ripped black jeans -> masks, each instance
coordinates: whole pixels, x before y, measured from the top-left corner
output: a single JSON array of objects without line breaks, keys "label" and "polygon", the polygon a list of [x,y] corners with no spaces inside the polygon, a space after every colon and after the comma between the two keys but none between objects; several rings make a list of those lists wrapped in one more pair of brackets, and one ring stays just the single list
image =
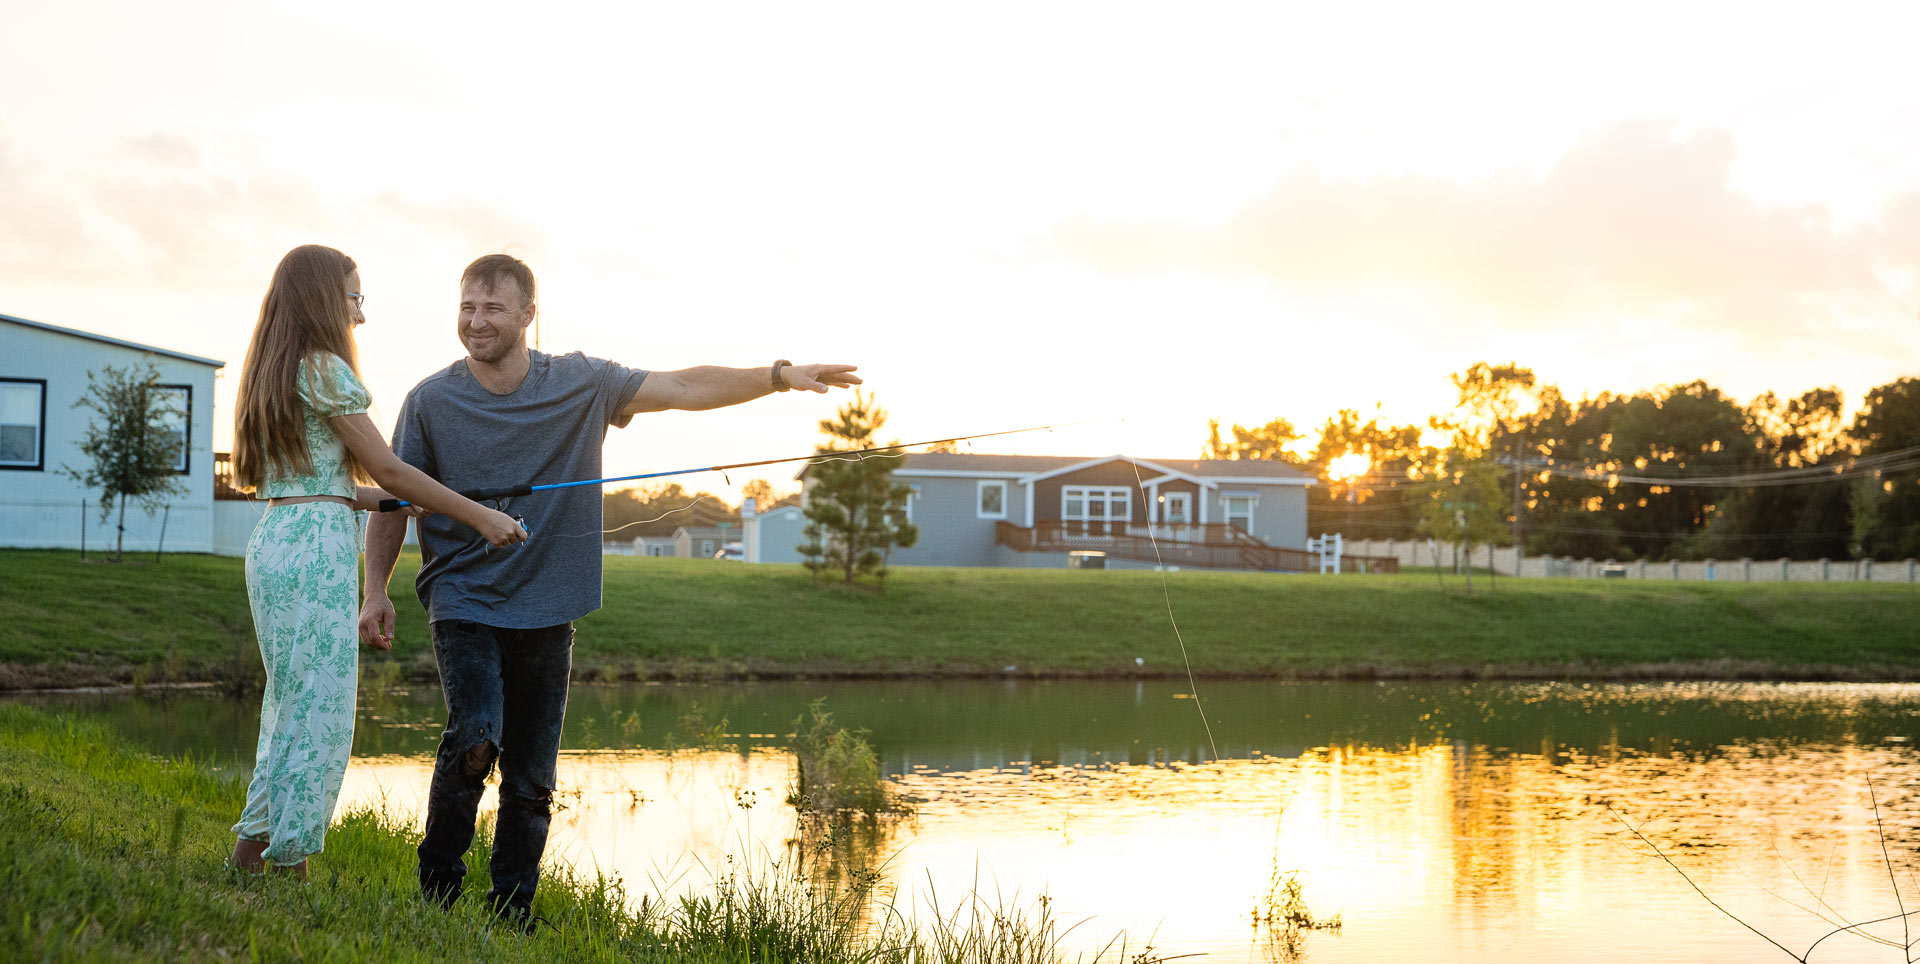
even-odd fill
[{"label": "ripped black jeans", "polygon": [[420,882],[425,895],[446,907],[459,896],[486,776],[497,761],[500,773],[499,803],[491,861],[489,903],[498,910],[524,913],[531,907],[549,827],[557,759],[568,687],[572,639],[572,624],[533,629],[500,628],[460,619],[432,622],[431,633],[449,716],[439,747],[432,778],[424,838],[418,848]]}]

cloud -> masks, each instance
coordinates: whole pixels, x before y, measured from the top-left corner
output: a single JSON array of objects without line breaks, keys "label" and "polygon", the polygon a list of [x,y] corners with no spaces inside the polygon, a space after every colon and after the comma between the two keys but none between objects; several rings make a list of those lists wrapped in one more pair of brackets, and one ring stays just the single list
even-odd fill
[{"label": "cloud", "polygon": [[[1060,226],[1054,239],[1061,248],[1112,271],[1130,273],[1171,270],[1261,274],[1298,289],[1324,293],[1378,287],[1416,290],[1499,316],[1504,326],[1537,325],[1546,319],[1608,315],[1656,316],[1706,328],[1737,324],[1754,335],[1822,326],[1839,313],[1885,307],[1887,293],[1875,277],[1875,264],[1904,254],[1869,229],[1836,230],[1822,205],[1765,205],[1733,189],[1730,178],[1735,152],[1732,137],[1719,129],[1678,134],[1671,122],[1641,120],[1611,125],[1564,155],[1543,174],[1506,172],[1471,181],[1412,176],[1335,180],[1305,166],[1286,172],[1268,192],[1216,225],[1112,224],[1083,218]],[[1920,201],[1901,210],[1906,237],[1920,238]]]},{"label": "cloud", "polygon": [[457,237],[461,247],[476,257],[482,254],[505,251],[518,254],[525,248],[541,249],[549,242],[546,233],[533,223],[516,218],[492,206],[470,199],[459,198],[430,203],[414,201],[390,192],[376,197],[370,204],[385,214],[429,231]]},{"label": "cloud", "polygon": [[[160,131],[122,140],[82,165],[58,169],[30,163],[12,138],[0,132],[0,249],[0,280],[110,285],[144,285],[173,290],[258,286],[270,266],[293,244],[367,234],[370,225],[429,239],[461,251],[492,251],[510,243],[538,243],[545,237],[537,228],[489,204],[461,197],[425,203],[391,192],[372,197],[332,197],[309,179],[208,154],[187,137]],[[241,167],[243,174],[228,173],[223,167]]]}]

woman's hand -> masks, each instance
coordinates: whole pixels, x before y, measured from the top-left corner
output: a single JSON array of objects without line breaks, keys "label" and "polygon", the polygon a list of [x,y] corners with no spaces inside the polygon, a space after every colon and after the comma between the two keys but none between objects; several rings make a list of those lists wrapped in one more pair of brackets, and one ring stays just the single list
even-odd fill
[{"label": "woman's hand", "polygon": [[515,518],[499,511],[483,507],[481,516],[474,527],[492,546],[498,547],[524,542],[528,536],[527,532]]}]

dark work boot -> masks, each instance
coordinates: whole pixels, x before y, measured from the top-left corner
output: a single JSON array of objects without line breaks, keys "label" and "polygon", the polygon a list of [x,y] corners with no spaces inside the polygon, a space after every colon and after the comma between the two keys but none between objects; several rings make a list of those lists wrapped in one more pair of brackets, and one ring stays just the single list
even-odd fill
[{"label": "dark work boot", "polygon": [[461,896],[462,886],[462,878],[430,873],[423,870],[419,875],[423,896],[431,903],[443,910],[451,909]]}]

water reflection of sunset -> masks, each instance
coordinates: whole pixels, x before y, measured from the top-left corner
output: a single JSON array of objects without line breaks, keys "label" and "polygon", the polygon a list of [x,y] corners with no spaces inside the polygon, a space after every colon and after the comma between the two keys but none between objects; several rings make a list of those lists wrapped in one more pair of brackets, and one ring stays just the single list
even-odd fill
[{"label": "water reflection of sunset", "polygon": [[[1866,780],[1874,776],[1890,835],[1908,840],[1920,815],[1903,791],[1920,779],[1914,756],[1905,746],[1740,744],[1705,753],[1656,753],[1616,746],[1593,753],[1548,743],[1530,752],[1495,751],[1465,743],[1310,749],[1297,757],[1166,764],[1010,765],[968,770],[914,769],[896,782],[920,810],[865,845],[903,909],[925,920],[977,891],[990,907],[1027,908],[1044,892],[1075,950],[1096,951],[1123,930],[1135,949],[1148,940],[1163,953],[1207,952],[1213,960],[1266,960],[1249,915],[1278,872],[1296,871],[1313,914],[1343,918],[1342,932],[1309,936],[1305,956],[1313,961],[1660,960],[1755,957],[1778,952],[1708,906],[1613,815],[1630,820],[1722,905],[1799,951],[1830,927],[1781,899],[1812,906],[1819,887],[1836,912],[1858,920],[1893,912]],[[561,812],[549,853],[582,871],[618,873],[633,895],[699,889],[730,867],[762,870],[785,854],[797,824],[783,798],[791,759],[781,752],[681,752],[571,753],[561,759]],[[343,795],[348,806],[384,799],[417,819],[429,772],[425,760],[357,760]],[[1892,960],[1887,949],[1852,938],[1821,945],[1821,961]],[[1910,881],[1913,859],[1895,857],[1902,881]]]},{"label": "water reflection of sunset", "polygon": [[[550,857],[586,872],[618,873],[631,895],[699,891],[719,875],[801,857],[841,873],[877,863],[882,890],[925,923],[930,891],[948,914],[977,886],[988,908],[1031,911],[1044,891],[1074,950],[1097,949],[1122,930],[1166,953],[1206,952],[1211,960],[1264,960],[1268,950],[1249,915],[1280,873],[1291,871],[1312,914],[1342,919],[1341,931],[1304,934],[1308,961],[1762,961],[1780,952],[1710,907],[1615,816],[1625,817],[1719,903],[1800,953],[1832,926],[1800,906],[1855,920],[1897,913],[1866,779],[1873,778],[1898,880],[1915,892],[1920,766],[1910,733],[1920,690],[1915,684],[1739,683],[1633,684],[1204,682],[1202,692],[1225,759],[1210,762],[1184,682],[1021,681],[777,682],[677,687],[576,686],[571,697]],[[792,762],[783,736],[812,700],[825,697],[848,727],[864,729],[897,788],[921,801],[915,819],[788,848],[796,817],[782,802]],[[251,759],[258,707],[184,693],[158,700],[107,694],[46,694],[20,699],[93,716],[152,752],[246,765]],[[417,827],[443,707],[437,690],[366,695],[345,795],[354,805],[382,800]],[[732,721],[720,752],[675,746],[678,722],[694,706]],[[1843,934],[1819,945],[1814,962],[1900,961],[1898,950]],[[1873,931],[1901,941],[1897,923]]]}]

